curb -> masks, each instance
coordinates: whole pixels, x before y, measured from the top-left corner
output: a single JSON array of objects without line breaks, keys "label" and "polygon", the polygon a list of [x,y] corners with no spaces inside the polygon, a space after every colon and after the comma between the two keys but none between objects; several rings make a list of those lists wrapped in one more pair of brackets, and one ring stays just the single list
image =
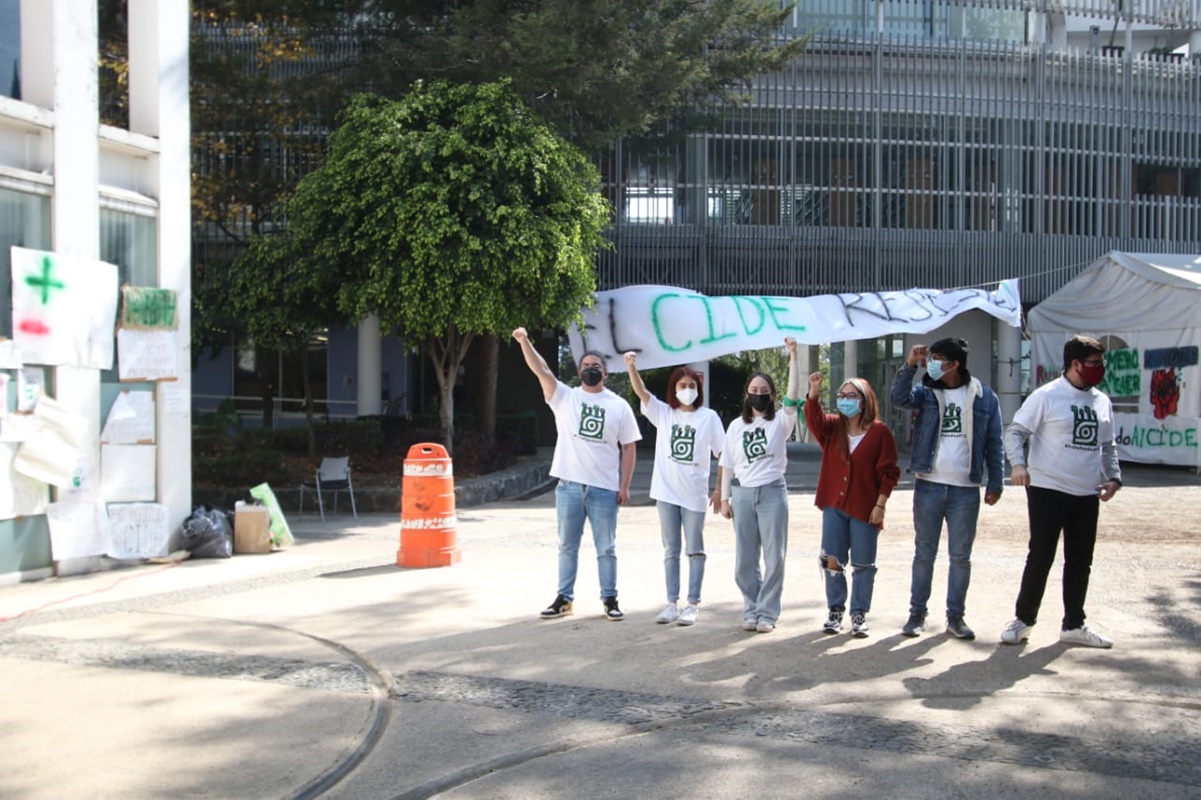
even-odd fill
[{"label": "curb", "polygon": [[[455,481],[455,508],[466,508],[523,496],[545,484],[549,480],[550,458],[540,453],[525,459],[510,467],[490,474]],[[401,479],[398,475],[396,488],[354,488],[355,506],[360,513],[400,513]],[[229,488],[194,488],[193,493],[193,506],[206,505],[233,509],[236,501],[249,499],[246,491]],[[300,488],[284,487],[272,487],[282,510],[292,512],[299,511]],[[349,502],[344,498],[339,498],[338,514],[344,513]],[[315,501],[310,499],[306,513],[317,514]]]}]

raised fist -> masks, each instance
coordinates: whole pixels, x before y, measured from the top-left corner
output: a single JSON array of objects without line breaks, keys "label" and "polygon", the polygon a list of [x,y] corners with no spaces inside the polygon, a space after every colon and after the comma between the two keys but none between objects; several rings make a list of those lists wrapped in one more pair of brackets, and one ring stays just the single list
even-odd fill
[{"label": "raised fist", "polygon": [[518,342],[522,342],[528,340],[528,333],[524,327],[517,327],[512,333],[512,338]]}]

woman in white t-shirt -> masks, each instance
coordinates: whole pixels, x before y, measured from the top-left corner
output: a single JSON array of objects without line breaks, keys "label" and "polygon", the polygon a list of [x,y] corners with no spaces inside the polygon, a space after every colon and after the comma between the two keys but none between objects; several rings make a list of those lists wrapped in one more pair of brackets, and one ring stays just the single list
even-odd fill
[{"label": "woman in white t-shirt", "polygon": [[[664,550],[667,604],[655,621],[661,624],[693,625],[698,620],[706,558],[703,537],[705,513],[710,502],[716,512],[719,504],[719,489],[709,492],[711,457],[720,455],[724,434],[720,418],[713,410],[704,406],[703,376],[687,366],[676,367],[668,379],[665,401],[657,399],[648,391],[637,370],[635,352],[624,354],[633,390],[641,402],[641,412],[658,431],[650,495],[656,502]],[[679,605],[682,543],[689,562],[687,604],[681,612]]]},{"label": "woman in white t-shirt", "polygon": [[786,443],[796,427],[799,396],[796,341],[789,337],[784,340],[790,356],[788,383],[781,414],[776,413],[777,392],[773,378],[761,372],[754,372],[746,384],[742,414],[730,423],[720,457],[718,479],[721,490],[721,515],[733,519],[736,540],[735,581],[744,598],[742,630],[768,633],[774,629],[779,616],[787,540],[788,513],[787,490],[784,475],[787,462]]}]

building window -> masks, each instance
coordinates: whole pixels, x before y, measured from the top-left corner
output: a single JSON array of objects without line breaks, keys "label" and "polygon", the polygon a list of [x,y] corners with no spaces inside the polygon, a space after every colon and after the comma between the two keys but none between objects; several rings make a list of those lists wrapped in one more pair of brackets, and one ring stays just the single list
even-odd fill
[{"label": "building window", "polygon": [[20,76],[20,0],[0,0],[0,94],[16,99],[21,99]]},{"label": "building window", "polygon": [[[118,269],[118,285],[157,286],[157,222],[155,217],[102,207],[99,212],[100,234],[100,260],[116,265]],[[101,384],[120,384],[117,360],[119,356],[114,346],[114,362],[112,368],[101,372]]]},{"label": "building window", "polygon": [[48,251],[51,241],[50,218],[50,197],[0,188],[0,284],[5,287],[4,302],[0,302],[0,335],[11,339],[13,335],[11,297],[7,287],[11,287],[11,246]]}]

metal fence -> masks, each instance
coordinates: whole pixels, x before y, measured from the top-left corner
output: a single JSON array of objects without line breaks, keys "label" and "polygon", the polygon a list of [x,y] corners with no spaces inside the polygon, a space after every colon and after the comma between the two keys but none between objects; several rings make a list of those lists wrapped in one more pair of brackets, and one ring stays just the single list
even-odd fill
[{"label": "metal fence", "polygon": [[1193,62],[1055,49],[1016,42],[936,41],[923,37],[876,36],[868,45],[836,34],[817,36],[789,71],[757,79],[744,103],[726,105],[716,126],[673,149],[642,153],[620,145],[600,163],[606,194],[615,207],[614,249],[601,255],[601,288],[654,281],[713,293],[750,292],[803,295],[869,288],[958,287],[1020,276],[1025,303],[1037,302],[1107,250],[1194,252],[1201,250],[1201,70]]}]

